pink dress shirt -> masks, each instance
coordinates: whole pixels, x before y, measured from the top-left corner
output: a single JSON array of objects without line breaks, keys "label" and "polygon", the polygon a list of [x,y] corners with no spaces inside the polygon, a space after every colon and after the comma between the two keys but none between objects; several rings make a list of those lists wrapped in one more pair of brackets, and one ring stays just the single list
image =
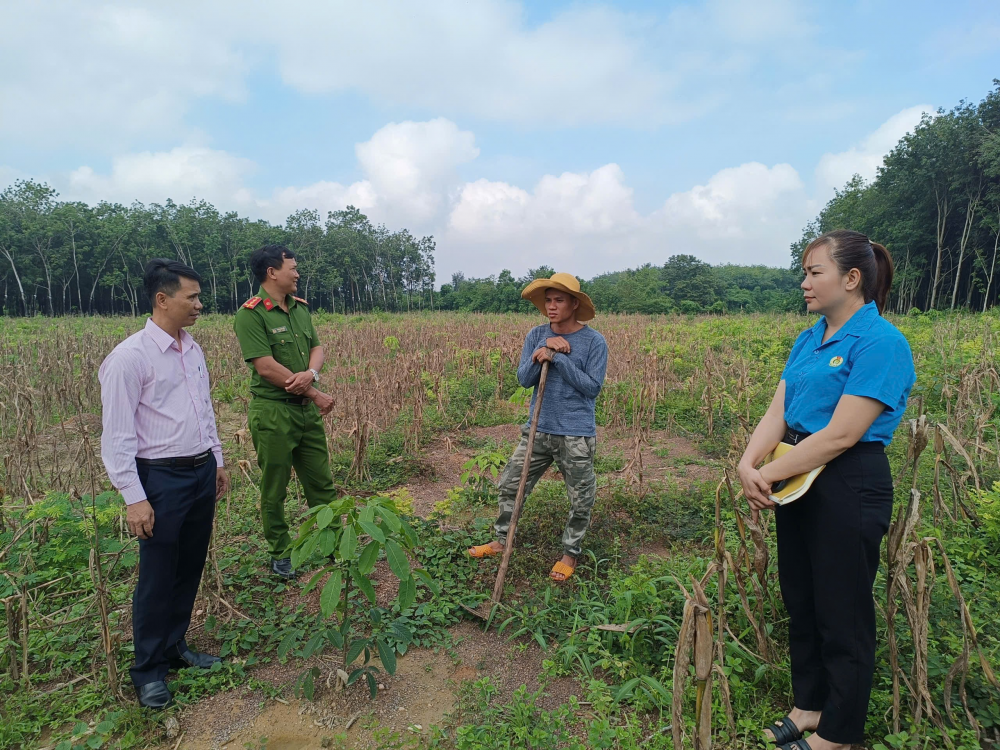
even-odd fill
[{"label": "pink dress shirt", "polygon": [[221,446],[216,427],[206,362],[201,348],[185,330],[180,333],[180,348],[172,336],[148,319],[144,328],[120,343],[103,362],[99,371],[103,409],[102,458],[113,486],[120,491],[127,505],[147,499],[136,469],[135,458],[171,458],[197,455],[209,450],[213,451],[219,468],[223,465]]}]

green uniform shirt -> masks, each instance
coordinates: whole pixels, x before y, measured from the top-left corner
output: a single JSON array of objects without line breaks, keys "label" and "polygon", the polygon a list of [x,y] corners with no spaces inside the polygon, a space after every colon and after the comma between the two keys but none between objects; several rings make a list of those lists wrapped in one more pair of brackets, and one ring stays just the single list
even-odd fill
[{"label": "green uniform shirt", "polygon": [[[310,350],[319,345],[318,338],[312,323],[310,312],[304,301],[290,295],[287,298],[288,310],[287,314],[261,287],[257,296],[247,301],[236,313],[234,327],[244,359],[249,363],[255,358],[270,356],[293,373],[303,372],[309,369]],[[255,396],[271,399],[286,399],[291,396],[288,392],[262,378],[252,365],[253,373],[250,390]]]}]

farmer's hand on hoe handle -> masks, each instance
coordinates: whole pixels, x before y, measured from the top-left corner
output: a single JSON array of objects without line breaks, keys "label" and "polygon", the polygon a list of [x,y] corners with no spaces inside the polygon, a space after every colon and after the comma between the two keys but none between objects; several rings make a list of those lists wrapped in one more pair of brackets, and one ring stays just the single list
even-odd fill
[{"label": "farmer's hand on hoe handle", "polygon": [[553,350],[546,347],[541,347],[536,349],[532,356],[533,361],[540,364],[543,362],[552,362],[552,359],[555,352]]}]

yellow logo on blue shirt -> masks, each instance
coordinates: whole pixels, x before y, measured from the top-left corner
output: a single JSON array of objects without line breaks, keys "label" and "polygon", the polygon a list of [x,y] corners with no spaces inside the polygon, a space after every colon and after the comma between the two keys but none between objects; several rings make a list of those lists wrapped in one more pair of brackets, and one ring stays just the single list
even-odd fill
[{"label": "yellow logo on blue shirt", "polygon": [[838,367],[843,364],[844,360],[842,356],[835,356],[830,360],[829,365],[831,367]]}]

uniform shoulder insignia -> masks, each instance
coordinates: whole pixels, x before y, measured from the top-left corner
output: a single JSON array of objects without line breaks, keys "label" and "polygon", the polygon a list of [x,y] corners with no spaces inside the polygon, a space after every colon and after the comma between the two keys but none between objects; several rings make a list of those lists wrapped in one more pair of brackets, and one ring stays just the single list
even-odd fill
[{"label": "uniform shoulder insignia", "polygon": [[243,308],[253,309],[256,305],[260,303],[262,298],[255,296],[246,301],[242,306]]},{"label": "uniform shoulder insignia", "polygon": [[264,300],[264,305],[265,309],[269,311],[274,307],[274,303],[271,299],[268,299]]},{"label": "uniform shoulder insignia", "polygon": [[300,303],[304,304],[308,306],[308,302],[304,299],[293,295],[293,299]]}]

